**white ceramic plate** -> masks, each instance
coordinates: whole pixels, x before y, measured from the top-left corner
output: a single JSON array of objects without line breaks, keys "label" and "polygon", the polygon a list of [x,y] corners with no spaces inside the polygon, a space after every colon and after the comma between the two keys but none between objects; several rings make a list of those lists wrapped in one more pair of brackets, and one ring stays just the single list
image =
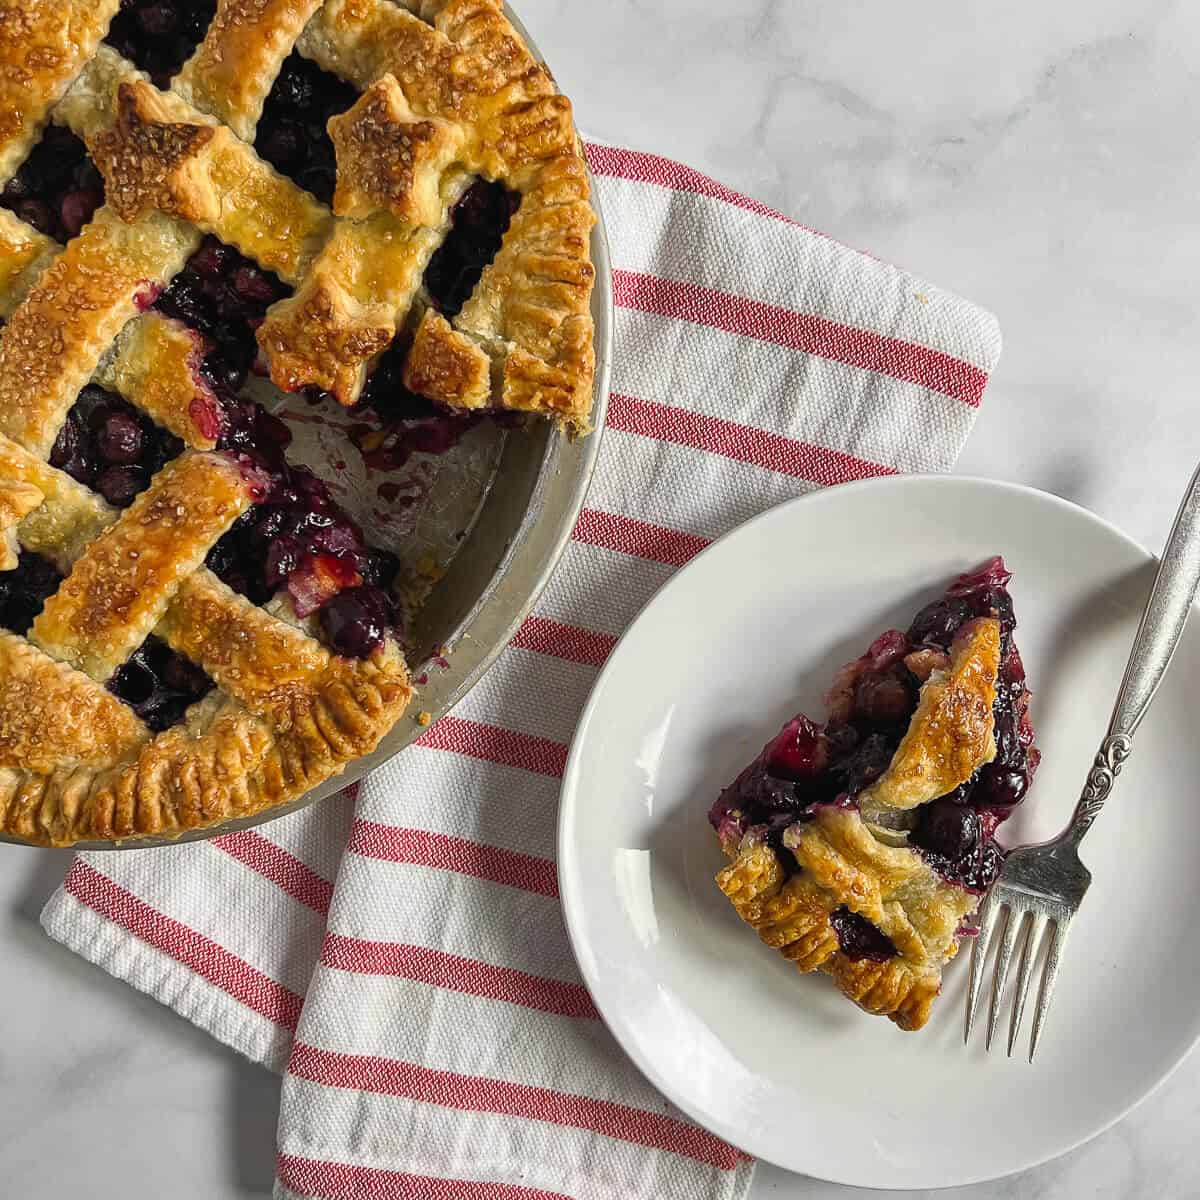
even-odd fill
[{"label": "white ceramic plate", "polygon": [[1066,822],[1105,728],[1154,567],[1149,555],[1116,529],[1062,499],[1017,486],[955,477],[903,477],[829,489],[769,511],[712,546],[673,578],[627,631],[598,680],[572,747],[560,804],[559,873],[568,927],[583,974],[609,1026],[640,1068],[677,1106],[738,1147],[785,1168],[845,1184],[899,1189],[949,1186],[1002,1176],[1058,1155],[1105,1129],[1163,1080],[1200,1035],[1200,727],[1195,681],[1200,677],[1200,620],[1193,619],[1110,803],[1083,847],[1096,881],[1073,927],[1037,1064],[961,1044],[967,955],[951,964],[930,1025],[914,1035],[859,1012],[822,976],[801,976],[740,922],[711,879],[723,862],[705,817],[710,801],[796,709],[821,715],[820,697],[833,672],[887,626],[902,626],[956,574],[998,551],[1008,562],[1043,763],[1030,797],[1004,829],[1010,843],[1050,837]]}]

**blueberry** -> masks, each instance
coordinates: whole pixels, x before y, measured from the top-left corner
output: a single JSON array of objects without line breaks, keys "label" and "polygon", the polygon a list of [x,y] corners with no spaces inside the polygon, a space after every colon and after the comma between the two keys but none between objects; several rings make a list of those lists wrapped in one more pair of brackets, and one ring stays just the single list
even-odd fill
[{"label": "blueberry", "polygon": [[972,615],[971,606],[965,599],[951,597],[928,604],[918,612],[908,632],[909,640],[915,645],[934,645],[944,650],[948,649],[956,632]]},{"label": "blueberry", "polygon": [[100,457],[109,465],[128,465],[136,463],[142,454],[145,439],[140,425],[136,418],[127,413],[118,411],[110,414],[96,435],[96,444]]},{"label": "blueberry", "polygon": [[266,585],[273,590],[285,584],[289,576],[300,564],[308,551],[303,539],[293,534],[276,537],[270,542],[264,566],[264,578]]},{"label": "blueberry", "polygon": [[978,848],[981,836],[979,816],[972,808],[953,803],[946,797],[920,807],[917,827],[911,835],[911,840],[921,847],[934,852],[953,863],[971,857]]},{"label": "blueberry", "polygon": [[282,107],[301,111],[312,106],[315,96],[315,86],[311,75],[293,60],[288,59],[270,93],[270,99]]},{"label": "blueberry", "polygon": [[203,368],[210,380],[218,387],[234,393],[240,390],[246,379],[247,371],[245,366],[229,362],[219,354],[213,353],[205,357]]},{"label": "blueberry", "polygon": [[233,276],[232,285],[236,293],[242,300],[255,305],[268,305],[275,299],[276,289],[274,285],[265,273],[253,266],[246,264],[238,267]]},{"label": "blueberry", "polygon": [[840,950],[851,959],[865,959],[875,961],[885,961],[896,954],[896,948],[888,936],[861,915],[843,906],[833,911],[829,917],[829,922],[837,936]]},{"label": "blueberry", "polygon": [[46,599],[58,590],[62,577],[52,562],[33,552],[21,549],[17,568],[0,574],[0,625],[16,633],[25,634],[42,608]]},{"label": "blueberry", "polygon": [[100,473],[95,482],[95,488],[109,503],[116,507],[127,507],[149,482],[146,472],[136,467],[126,466],[111,466]]},{"label": "blueberry", "polygon": [[210,236],[192,256],[188,263],[188,268],[202,278],[220,277],[230,266],[232,259],[236,257],[236,252]]},{"label": "blueberry", "polygon": [[131,412],[118,395],[94,384],[88,384],[82,388],[75,401],[74,410],[89,430],[96,430],[116,407]]},{"label": "blueberry", "polygon": [[994,805],[1009,806],[1017,804],[1024,798],[1030,782],[1028,771],[993,763],[983,768],[975,791],[972,797],[972,803],[979,805]]},{"label": "blueberry", "polygon": [[76,168],[74,174],[74,181],[76,188],[86,190],[94,190],[103,195],[104,185],[103,177],[99,171],[89,159],[84,159]]},{"label": "blueberry", "polygon": [[994,720],[994,734],[996,745],[995,763],[1007,766],[1022,766],[1025,756],[1025,748],[1020,739],[1016,716],[1011,705],[1003,704],[998,702],[995,709]]},{"label": "blueberry", "polygon": [[66,194],[60,204],[60,220],[63,228],[69,237],[77,236],[85,224],[90,221],[95,211],[101,205],[103,198],[99,191],[79,189]]},{"label": "blueberry", "polygon": [[140,464],[149,474],[154,474],[168,462],[179,456],[184,451],[184,443],[176,436],[158,428],[152,426],[148,441],[147,449],[143,454]]},{"label": "blueberry", "polygon": [[829,721],[825,727],[825,735],[830,747],[830,758],[836,761],[844,758],[857,747],[859,740],[859,733],[850,723],[838,721]]},{"label": "blueberry", "polygon": [[186,270],[176,277],[155,303],[155,307],[172,317],[182,321],[202,333],[211,334],[217,322],[211,303],[202,293],[199,275]]},{"label": "blueberry", "polygon": [[50,455],[50,464],[66,473],[79,482],[90,486],[94,479],[97,465],[90,435],[79,413],[73,409],[68,415],[57,436]]},{"label": "blueberry", "polygon": [[261,156],[270,162],[279,170],[286,173],[297,170],[305,164],[308,152],[304,134],[299,126],[289,122],[285,122],[272,125],[265,132],[260,131],[256,146]]},{"label": "blueberry", "polygon": [[763,756],[768,768],[778,775],[793,779],[813,776],[825,767],[827,760],[827,748],[819,728],[810,720],[801,714],[789,721],[764,749]]},{"label": "blueberry", "polygon": [[392,622],[389,601],[380,589],[368,585],[343,590],[324,604],[319,613],[320,624],[334,652],[351,657],[364,658],[381,645]]},{"label": "blueberry", "polygon": [[498,251],[515,209],[505,185],[480,180],[467,189],[453,207],[451,231],[431,259],[425,274],[424,281],[434,303],[443,312],[453,316],[459,311],[478,281],[484,268]]},{"label": "blueberry", "polygon": [[155,732],[162,731],[182,719],[187,707],[209,691],[214,684],[203,670],[151,635],[114,674],[107,686],[110,691],[132,707],[137,715]]},{"label": "blueberry", "polygon": [[173,33],[179,22],[179,13],[172,5],[164,3],[153,3],[142,6],[136,10],[137,24],[145,35],[154,38],[161,38]]},{"label": "blueberry", "polygon": [[181,654],[171,653],[162,669],[162,679],[167,686],[183,695],[195,698],[205,694],[212,686],[212,682],[203,670]]},{"label": "blueberry", "polygon": [[318,165],[308,167],[299,173],[298,180],[299,184],[318,199],[325,203],[331,203],[336,183],[336,171],[331,167]]},{"label": "blueberry", "polygon": [[184,23],[182,32],[194,45],[203,39],[213,18],[215,10],[215,3],[198,3],[184,8]]},{"label": "blueberry", "polygon": [[346,521],[330,521],[324,527],[315,529],[310,539],[310,543],[313,549],[319,552],[328,553],[341,557],[354,557],[360,548],[360,538],[355,529]]},{"label": "blueberry", "polygon": [[114,693],[134,707],[145,704],[154,694],[158,686],[158,680],[152,671],[135,653],[134,657],[124,664],[115,674],[110,686]]},{"label": "blueberry", "polygon": [[5,204],[11,207],[21,200],[32,194],[30,188],[23,178],[22,172],[17,172],[4,186],[3,190],[0,194],[0,199]]},{"label": "blueberry", "polygon": [[853,751],[834,765],[830,770],[841,782],[841,789],[852,795],[860,791],[887,769],[900,739],[899,735],[893,735],[880,732],[870,732]]},{"label": "blueberry", "polygon": [[14,210],[17,216],[45,235],[54,237],[57,233],[57,224],[50,208],[45,202],[33,197],[17,202]]},{"label": "blueberry", "polygon": [[386,589],[391,587],[399,571],[399,559],[388,551],[367,547],[359,549],[356,555],[356,566],[365,583]]}]

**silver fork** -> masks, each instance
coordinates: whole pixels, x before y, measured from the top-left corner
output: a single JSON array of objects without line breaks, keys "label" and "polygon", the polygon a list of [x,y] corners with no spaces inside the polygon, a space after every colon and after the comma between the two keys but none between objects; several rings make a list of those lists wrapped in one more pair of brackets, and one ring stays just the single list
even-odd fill
[{"label": "silver fork", "polygon": [[1191,480],[1170,535],[1134,641],[1107,732],[1094,762],[1067,830],[1047,843],[1011,850],[979,915],[979,931],[972,948],[964,1040],[970,1040],[989,946],[997,929],[1002,927],[993,980],[985,1044],[990,1050],[1013,953],[1020,942],[1020,961],[1008,1039],[1009,1057],[1016,1042],[1041,941],[1050,936],[1032,1028],[1029,1061],[1033,1061],[1052,996],[1069,927],[1091,882],[1091,874],[1080,860],[1076,849],[1102,809],[1131,750],[1133,735],[1146,713],[1180,639],[1200,578],[1200,469]]}]

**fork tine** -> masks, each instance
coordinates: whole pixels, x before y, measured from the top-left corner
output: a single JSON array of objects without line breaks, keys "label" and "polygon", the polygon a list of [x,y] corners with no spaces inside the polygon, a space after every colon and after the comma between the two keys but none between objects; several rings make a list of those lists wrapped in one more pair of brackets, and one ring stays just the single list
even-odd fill
[{"label": "fork tine", "polygon": [[997,915],[1000,907],[993,894],[985,900],[979,915],[979,932],[973,941],[964,1035],[964,1043],[968,1042],[973,1027],[983,970]]},{"label": "fork tine", "polygon": [[990,1049],[1009,968],[1016,934],[1022,915],[1020,911],[1010,906],[1005,913],[1005,923],[994,972],[985,1042],[985,1049]]},{"label": "fork tine", "polygon": [[1008,1056],[1011,1057],[1021,1024],[1028,991],[1038,947],[1045,929],[1045,919],[1042,914],[1031,911],[1027,936],[1023,944],[1008,1041]]},{"label": "fork tine", "polygon": [[1065,942],[1069,915],[1054,919],[1054,932],[1047,956],[1042,978],[1037,1007],[1035,1011],[1029,1056],[1029,1062],[1032,1063],[1053,992],[1060,961],[1062,948]]}]

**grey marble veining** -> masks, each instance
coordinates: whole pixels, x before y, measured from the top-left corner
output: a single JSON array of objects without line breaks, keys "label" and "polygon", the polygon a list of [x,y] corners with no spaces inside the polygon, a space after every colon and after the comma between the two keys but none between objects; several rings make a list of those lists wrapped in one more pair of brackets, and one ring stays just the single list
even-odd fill
[{"label": "grey marble veining", "polygon": [[[1193,349],[1200,341],[1196,280],[1200,275],[1200,142],[1194,131],[1200,104],[1200,7],[1180,2],[927,0],[920,4],[773,0],[714,6],[710,0],[526,0],[518,8],[546,52],[587,133],[679,158],[805,221],[985,304],[1000,316],[1006,348],[960,470],[1035,484],[1087,505],[1157,549],[1200,450]],[[180,1200],[267,1196],[271,1185],[277,1086],[266,1072],[244,1063],[156,1004],[49,943],[36,926],[36,912],[64,871],[66,857],[0,846],[0,1194],[40,1200],[72,1195]],[[1005,1181],[936,1194],[957,1200],[1172,1200],[1200,1195],[1200,1165],[1192,1149],[1200,1112],[1200,1057],[1193,1055],[1155,1095],[1109,1132],[1059,1160]],[[761,1169],[753,1200],[846,1200],[873,1195]]]}]

